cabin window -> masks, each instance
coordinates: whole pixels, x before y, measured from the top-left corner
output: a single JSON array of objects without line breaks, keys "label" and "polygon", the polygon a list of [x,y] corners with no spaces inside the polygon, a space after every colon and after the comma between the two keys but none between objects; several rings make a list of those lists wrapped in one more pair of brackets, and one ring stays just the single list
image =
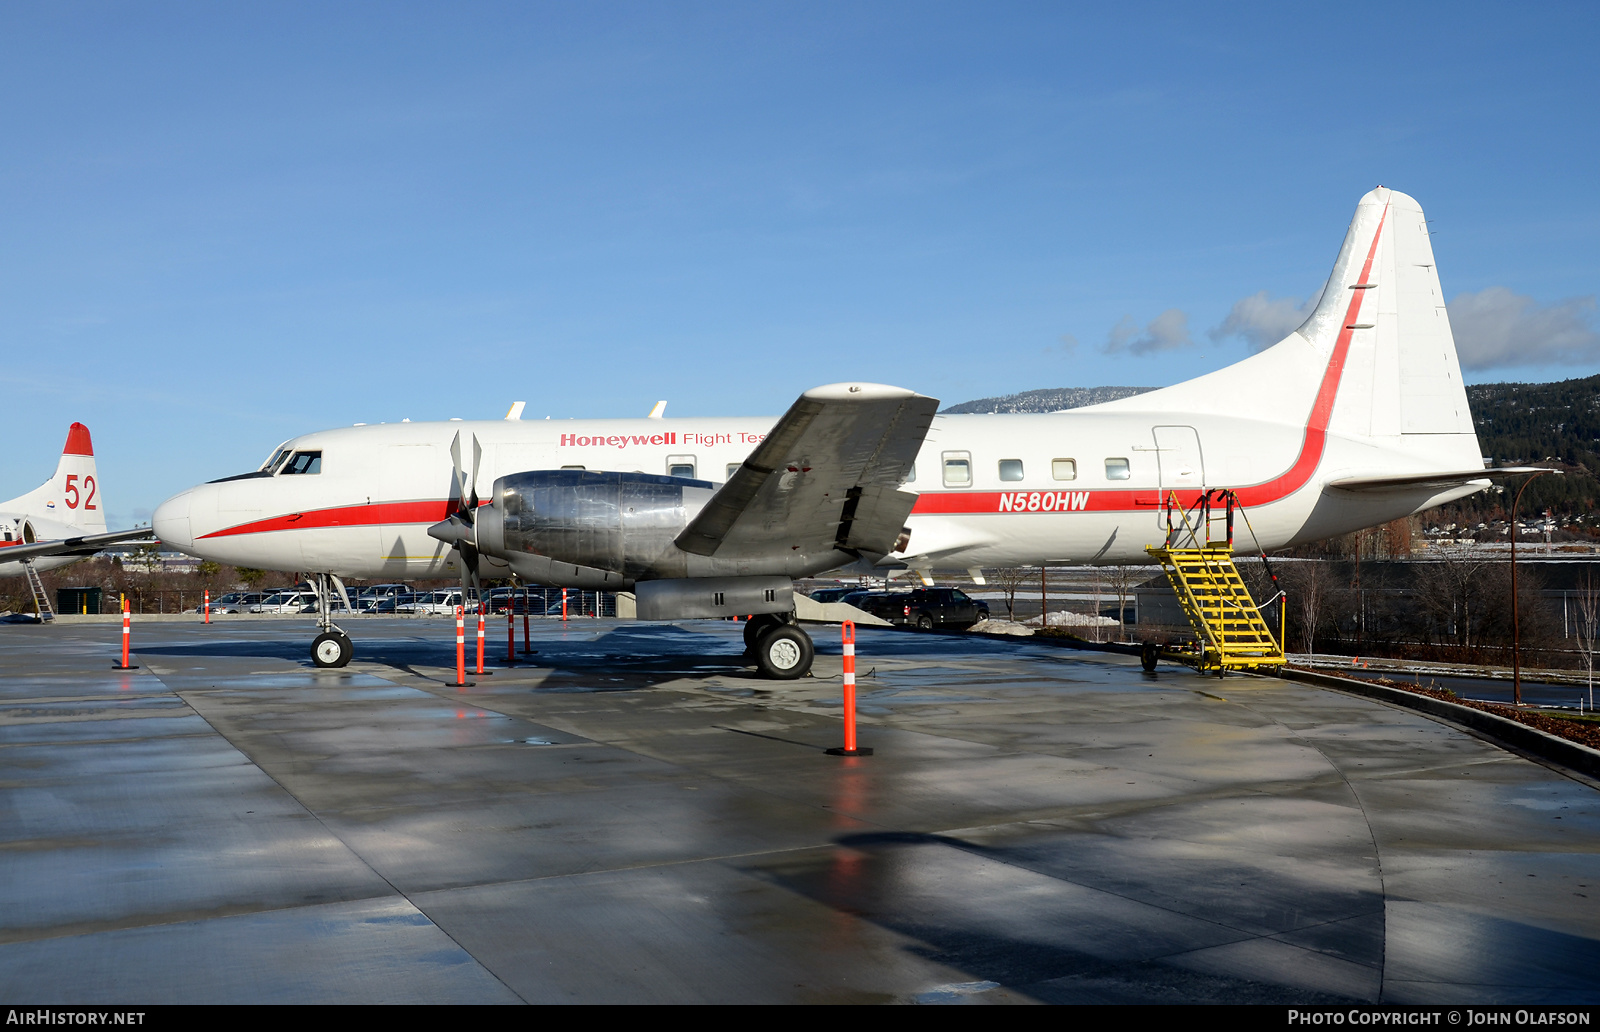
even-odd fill
[{"label": "cabin window", "polygon": [[283,475],[302,475],[319,474],[322,454],[320,451],[295,452],[283,466],[281,471]]},{"label": "cabin window", "polygon": [[943,452],[943,482],[945,487],[969,487],[972,481],[970,453],[963,451]]},{"label": "cabin window", "polygon": [[1004,482],[1015,482],[1024,480],[1024,467],[1021,459],[1001,459],[998,464],[999,479]]},{"label": "cabin window", "polygon": [[1106,458],[1105,463],[1105,474],[1107,480],[1129,480],[1131,475],[1128,458],[1119,457],[1117,458]]},{"label": "cabin window", "polygon": [[726,465],[726,479],[731,480],[734,475],[738,470],[742,464],[736,463],[730,463]]},{"label": "cabin window", "polygon": [[1057,458],[1052,461],[1052,478],[1059,481],[1068,481],[1075,480],[1077,476],[1076,461],[1070,458]]},{"label": "cabin window", "polygon": [[696,479],[696,470],[695,457],[691,455],[668,455],[666,462],[666,470],[668,476],[690,479]]}]

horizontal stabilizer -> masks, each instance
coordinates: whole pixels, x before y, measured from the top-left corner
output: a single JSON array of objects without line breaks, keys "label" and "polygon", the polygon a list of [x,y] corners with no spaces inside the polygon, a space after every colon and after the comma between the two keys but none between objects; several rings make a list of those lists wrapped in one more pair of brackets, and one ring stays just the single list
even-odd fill
[{"label": "horizontal stabilizer", "polygon": [[0,563],[4,563],[51,556],[75,554],[91,554],[106,545],[129,540],[148,539],[154,540],[152,531],[149,527],[133,530],[60,539],[0,548]]},{"label": "horizontal stabilizer", "polygon": [[1542,472],[1559,472],[1547,467],[1501,467],[1497,468],[1384,476],[1350,477],[1330,481],[1327,486],[1341,490],[1362,491],[1400,490],[1414,488],[1445,488],[1475,484],[1486,486],[1494,479],[1512,475]]}]

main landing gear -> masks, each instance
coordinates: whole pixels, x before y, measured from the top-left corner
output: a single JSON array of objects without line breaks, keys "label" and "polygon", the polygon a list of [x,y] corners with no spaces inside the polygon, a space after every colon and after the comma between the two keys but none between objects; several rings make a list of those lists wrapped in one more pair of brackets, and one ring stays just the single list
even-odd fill
[{"label": "main landing gear", "polygon": [[333,598],[332,592],[336,588],[347,613],[352,611],[347,590],[339,578],[330,574],[315,574],[313,583],[317,597],[318,626],[321,631],[311,645],[311,659],[317,668],[337,668],[346,666],[353,656],[353,642],[332,620]]},{"label": "main landing gear", "polygon": [[810,672],[814,657],[814,646],[808,634],[800,628],[793,614],[763,614],[751,617],[745,624],[744,635],[747,655],[752,655],[763,675],[769,678],[784,680],[801,678]]}]

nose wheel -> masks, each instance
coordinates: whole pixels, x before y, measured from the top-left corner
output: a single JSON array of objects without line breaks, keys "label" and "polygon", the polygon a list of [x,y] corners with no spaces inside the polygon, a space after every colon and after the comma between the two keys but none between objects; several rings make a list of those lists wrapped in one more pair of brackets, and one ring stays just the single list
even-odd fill
[{"label": "nose wheel", "polygon": [[337,591],[345,612],[351,612],[349,596],[342,581],[332,574],[315,574],[313,583],[317,599],[317,611],[318,625],[321,631],[311,645],[311,659],[317,668],[337,668],[346,666],[353,656],[353,645],[351,639],[332,621],[333,591]]},{"label": "nose wheel", "polygon": [[311,657],[314,665],[320,668],[337,668],[346,666],[353,656],[353,645],[350,638],[341,631],[332,631],[319,634],[313,642],[311,649]]}]

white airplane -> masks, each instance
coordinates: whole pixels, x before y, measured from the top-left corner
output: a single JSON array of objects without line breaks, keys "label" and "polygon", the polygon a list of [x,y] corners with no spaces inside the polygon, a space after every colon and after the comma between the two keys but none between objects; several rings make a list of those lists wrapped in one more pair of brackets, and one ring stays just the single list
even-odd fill
[{"label": "white airplane", "polygon": [[[152,522],[161,540],[196,556],[252,567],[314,572],[324,600],[348,577],[406,579],[487,573],[547,585],[635,592],[641,620],[757,615],[745,632],[765,673],[794,678],[810,669],[811,642],[793,622],[793,579],[843,567],[934,572],[1047,563],[1148,563],[1145,545],[1164,542],[1172,512],[1222,488],[1246,509],[1256,540],[1267,550],[1375,526],[1487,487],[1423,211],[1411,197],[1380,187],[1362,197],[1320,301],[1304,324],[1277,345],[1214,373],[1121,401],[1053,414],[935,416],[937,401],[904,389],[861,382],[807,390],[781,418],[662,419],[659,405],[648,419],[521,422],[516,407],[506,420],[368,425],[317,432],[284,442],[257,471],[195,487],[164,502]],[[324,614],[313,662],[332,667],[349,661],[351,642]]]},{"label": "white airplane", "polygon": [[90,432],[82,423],[72,423],[54,475],[36,490],[0,504],[0,576],[23,576],[30,570],[45,571],[68,565],[94,553],[109,543],[152,537],[150,528],[107,533]]}]

